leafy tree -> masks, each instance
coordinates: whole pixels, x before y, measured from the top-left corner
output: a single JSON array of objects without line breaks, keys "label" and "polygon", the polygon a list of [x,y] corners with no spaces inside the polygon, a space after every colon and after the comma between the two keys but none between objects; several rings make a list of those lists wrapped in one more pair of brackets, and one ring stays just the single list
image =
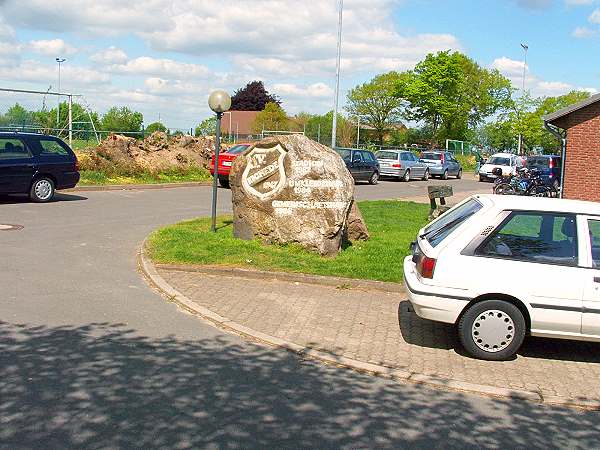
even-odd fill
[{"label": "leafy tree", "polygon": [[208,118],[203,120],[195,129],[194,136],[214,136],[216,132],[216,117],[217,116],[213,115]]},{"label": "leafy tree", "polygon": [[157,131],[163,132],[167,132],[167,127],[166,129],[165,125],[160,122],[154,122],[150,124],[145,128],[146,135],[147,134],[151,134]]},{"label": "leafy tree", "polygon": [[277,103],[271,102],[266,104],[264,110],[260,111],[257,115],[251,126],[253,133],[259,133],[264,130],[277,131],[281,130],[281,131],[289,129],[289,121],[285,112]]},{"label": "leafy tree", "polygon": [[373,127],[379,143],[382,144],[385,133],[389,130],[391,125],[400,122],[401,107],[403,102],[402,98],[395,96],[394,93],[399,82],[400,78],[400,73],[392,71],[388,73],[379,75],[375,77],[370,81],[361,85],[357,86],[348,92],[347,97],[348,103],[346,109],[352,115],[361,117],[361,121]]},{"label": "leafy tree", "polygon": [[30,126],[35,124],[34,116],[32,112],[28,110],[18,103],[14,103],[16,104],[10,107],[9,107],[6,113],[2,117],[2,121],[4,125],[13,126]]},{"label": "leafy tree", "polygon": [[447,138],[464,139],[468,134],[469,128],[474,128],[486,118],[511,106],[511,92],[510,81],[504,77],[496,70],[485,69],[466,56],[458,52],[443,51],[436,54],[430,54],[415,66],[414,70],[402,73],[396,87],[395,95],[406,102],[405,117],[410,120],[421,121],[432,130],[433,141],[442,142]]},{"label": "leafy tree", "polygon": [[101,124],[104,131],[112,131],[127,134],[127,132],[140,132],[143,121],[143,117],[142,113],[132,110],[125,106],[120,108],[116,107],[111,108],[103,115]]},{"label": "leafy tree", "polygon": [[243,88],[240,89],[235,92],[232,98],[231,110],[242,111],[263,111],[268,103],[273,103],[279,106],[281,105],[281,101],[277,96],[269,94],[266,90],[262,81],[252,81]]}]

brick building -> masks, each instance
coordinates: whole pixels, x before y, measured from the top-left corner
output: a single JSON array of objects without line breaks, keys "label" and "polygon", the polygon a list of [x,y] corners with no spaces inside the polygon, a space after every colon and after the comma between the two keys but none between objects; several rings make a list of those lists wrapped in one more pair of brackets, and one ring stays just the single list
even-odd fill
[{"label": "brick building", "polygon": [[584,200],[600,202],[600,93],[582,101],[543,117],[546,128],[562,140],[562,164],[563,198]]},{"label": "brick building", "polygon": [[252,138],[254,134],[252,130],[252,125],[259,111],[228,111],[223,114],[221,125],[221,133],[225,136],[235,137],[235,140]]}]

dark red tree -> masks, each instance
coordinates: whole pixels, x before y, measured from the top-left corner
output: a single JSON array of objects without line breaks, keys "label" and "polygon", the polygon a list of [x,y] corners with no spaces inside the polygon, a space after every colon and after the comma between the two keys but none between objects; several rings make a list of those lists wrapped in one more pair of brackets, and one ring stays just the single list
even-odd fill
[{"label": "dark red tree", "polygon": [[262,81],[252,81],[243,88],[240,89],[235,92],[232,98],[231,110],[240,111],[262,111],[267,103],[272,102],[281,105],[281,100],[276,95],[272,95],[267,92]]}]

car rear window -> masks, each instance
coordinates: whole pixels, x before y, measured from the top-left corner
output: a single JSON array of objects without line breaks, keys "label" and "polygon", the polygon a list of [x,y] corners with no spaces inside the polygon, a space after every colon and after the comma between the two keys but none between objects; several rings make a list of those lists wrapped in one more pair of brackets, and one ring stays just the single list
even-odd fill
[{"label": "car rear window", "polygon": [[494,165],[506,166],[510,166],[510,158],[500,157],[493,157],[486,163]]},{"label": "car rear window", "polygon": [[378,151],[375,156],[379,159],[384,159],[397,160],[398,158],[398,154],[397,152],[385,151]]},{"label": "car rear window", "polygon": [[69,155],[69,151],[59,141],[48,139],[42,139],[44,138],[38,140],[41,148],[41,155],[48,156],[65,156]]},{"label": "car rear window", "polygon": [[250,146],[244,145],[238,145],[231,147],[227,152],[227,153],[232,154],[238,154],[243,152]]},{"label": "car rear window", "polygon": [[548,167],[550,158],[548,157],[538,156],[536,157],[528,157],[527,160],[527,167]]},{"label": "car rear window", "polygon": [[339,149],[334,150],[341,156],[343,160],[347,162],[351,161],[351,150]]},{"label": "car rear window", "polygon": [[421,157],[422,159],[433,160],[441,160],[442,158],[441,154],[437,153],[428,152],[424,152]]},{"label": "car rear window", "polygon": [[421,237],[426,239],[432,247],[436,247],[440,243],[458,227],[482,208],[482,204],[477,200],[473,198],[451,209],[445,213],[436,221],[426,227]]}]

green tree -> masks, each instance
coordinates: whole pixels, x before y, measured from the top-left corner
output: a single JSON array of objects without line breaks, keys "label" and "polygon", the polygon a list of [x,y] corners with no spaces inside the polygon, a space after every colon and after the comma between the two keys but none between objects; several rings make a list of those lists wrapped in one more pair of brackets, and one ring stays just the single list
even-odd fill
[{"label": "green tree", "polygon": [[388,73],[379,75],[375,77],[369,82],[357,86],[348,92],[346,109],[352,116],[360,116],[362,122],[367,124],[374,128],[375,133],[380,144],[383,143],[383,139],[385,134],[390,128],[394,124],[400,121],[401,114],[402,98],[394,95],[401,76],[398,72],[393,71]]},{"label": "green tree", "polygon": [[458,52],[443,51],[436,54],[430,54],[415,66],[414,70],[402,73],[397,83],[395,95],[406,102],[405,117],[410,120],[422,122],[431,129],[434,143],[442,143],[446,138],[465,139],[470,128],[474,128],[486,118],[511,106],[511,83],[496,70],[485,69],[466,56]]},{"label": "green tree", "polygon": [[103,115],[101,124],[104,131],[111,131],[126,134],[129,132],[135,135],[140,131],[143,121],[143,116],[141,112],[133,111],[124,105],[123,107],[112,107]]},{"label": "green tree", "polygon": [[285,111],[276,103],[270,102],[265,105],[264,110],[260,111],[251,125],[252,133],[260,133],[264,130],[275,131],[289,130],[289,122]]},{"label": "green tree", "polygon": [[166,129],[165,125],[160,122],[154,122],[150,124],[145,128],[146,135],[147,134],[151,134],[157,131],[162,132],[167,132],[167,127]]},{"label": "green tree", "polygon": [[35,124],[34,116],[32,112],[28,110],[18,103],[15,103],[14,105],[8,108],[7,112],[3,115],[2,120],[3,123],[8,126],[30,126]]},{"label": "green tree", "polygon": [[213,115],[205,119],[196,127],[194,132],[195,136],[214,136],[216,132],[216,117],[217,116]]}]

